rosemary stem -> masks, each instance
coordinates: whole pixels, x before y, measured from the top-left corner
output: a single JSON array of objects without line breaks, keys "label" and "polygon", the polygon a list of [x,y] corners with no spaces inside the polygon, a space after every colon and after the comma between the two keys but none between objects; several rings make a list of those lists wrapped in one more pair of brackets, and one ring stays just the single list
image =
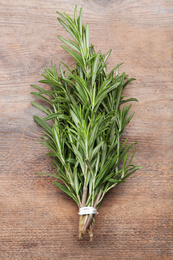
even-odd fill
[{"label": "rosemary stem", "polygon": [[[82,207],[84,207],[86,203],[87,193],[87,188],[85,187],[86,183],[86,177],[85,179],[83,189],[82,201],[81,206]],[[82,232],[83,222],[84,224],[86,220],[85,216],[80,216],[79,223],[79,238],[83,237],[82,236]]]},{"label": "rosemary stem", "polygon": [[[85,225],[82,226],[81,232],[86,232],[86,231],[89,227],[92,219],[93,217],[93,216],[91,213],[89,216],[88,214],[87,223],[86,221]],[[96,207],[102,194],[103,190],[101,189],[98,194],[94,203],[94,207]]]}]

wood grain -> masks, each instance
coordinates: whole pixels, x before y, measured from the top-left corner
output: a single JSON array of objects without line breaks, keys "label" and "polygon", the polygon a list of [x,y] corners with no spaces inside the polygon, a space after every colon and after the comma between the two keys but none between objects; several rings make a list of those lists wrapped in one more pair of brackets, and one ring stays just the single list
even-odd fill
[{"label": "wood grain", "polygon": [[[85,0],[81,1],[37,0],[24,1],[18,0],[1,0],[0,7],[0,37],[1,41],[0,48],[0,174],[0,259],[11,260],[22,259],[94,259],[106,259],[169,260],[173,259],[173,207],[172,160],[173,145],[172,132],[172,90],[173,62],[172,58],[173,30],[173,5],[171,0],[111,1]],[[41,115],[37,109],[31,106],[30,102],[37,99],[30,95],[31,88],[30,84],[37,83],[45,67],[49,67],[51,59],[57,66],[61,60],[70,65],[74,62],[61,48],[56,34],[66,35],[56,20],[56,10],[67,13],[72,16],[75,3],[83,7],[84,21],[90,24],[91,41],[95,46],[97,50],[101,49],[105,54],[110,48],[114,49],[109,60],[109,69],[123,61],[122,70],[137,79],[124,93],[130,97],[135,97],[139,99],[139,103],[132,104],[135,116],[123,135],[129,137],[129,142],[138,140],[138,151],[134,160],[135,164],[144,166],[142,170],[136,173],[124,183],[109,192],[102,204],[99,211],[94,229],[94,240],[91,244],[86,236],[82,242],[77,239],[78,227],[78,211],[74,202],[55,187],[51,178],[33,175],[35,171],[49,172],[53,171],[45,154],[47,150],[37,140],[41,135],[41,128],[36,125],[32,118],[34,114]]]}]

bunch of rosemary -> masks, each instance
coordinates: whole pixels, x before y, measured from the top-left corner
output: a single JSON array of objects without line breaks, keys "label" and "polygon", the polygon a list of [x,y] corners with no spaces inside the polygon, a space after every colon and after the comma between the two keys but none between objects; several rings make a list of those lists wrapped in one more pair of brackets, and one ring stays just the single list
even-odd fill
[{"label": "bunch of rosemary", "polygon": [[[57,178],[55,184],[75,201],[79,208],[86,210],[90,207],[91,213],[81,213],[79,224],[79,238],[87,231],[89,232],[91,239],[93,235],[92,231],[95,214],[107,192],[135,172],[140,167],[132,165],[132,160],[135,154],[136,149],[130,159],[128,159],[130,150],[134,144],[126,145],[127,139],[121,144],[120,138],[126,125],[129,123],[134,113],[129,114],[131,105],[120,107],[124,103],[137,100],[134,98],[124,100],[122,93],[124,89],[134,78],[129,79],[125,73],[119,74],[118,69],[121,64],[119,64],[108,73],[106,62],[111,52],[111,50],[104,56],[101,51],[95,52],[94,46],[89,44],[89,27],[88,22],[85,27],[82,23],[82,7],[77,18],[77,5],[74,11],[74,19],[70,18],[66,13],[62,14],[58,12],[58,20],[61,24],[71,36],[73,40],[67,40],[58,35],[58,37],[65,45],[60,46],[75,59],[76,67],[71,69],[65,64],[61,62],[58,73],[55,67],[51,63],[51,69],[45,69],[44,79],[38,82],[49,84],[52,90],[47,90],[35,85],[30,85],[40,91],[30,93],[42,99],[48,103],[48,108],[32,101],[32,105],[44,112],[47,115],[42,119],[34,115],[35,121],[45,129],[41,142],[51,150],[47,155],[51,157],[56,171],[54,175],[46,174]],[[61,65],[65,67],[65,72]],[[46,122],[50,120],[51,124]]]}]

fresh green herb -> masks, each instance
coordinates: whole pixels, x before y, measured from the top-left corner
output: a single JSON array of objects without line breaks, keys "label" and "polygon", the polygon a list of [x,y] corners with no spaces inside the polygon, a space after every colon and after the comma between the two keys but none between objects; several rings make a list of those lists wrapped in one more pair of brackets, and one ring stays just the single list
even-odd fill
[{"label": "fresh green herb", "polygon": [[[71,55],[75,60],[76,64],[75,68],[70,68],[62,62],[59,67],[58,72],[51,62],[51,69],[45,69],[44,79],[38,82],[49,84],[52,90],[47,90],[35,85],[31,85],[40,92],[30,92],[49,104],[47,108],[32,101],[32,105],[44,112],[47,115],[42,119],[34,115],[34,120],[45,129],[44,135],[40,141],[42,143],[49,148],[50,152],[47,155],[51,157],[53,161],[53,165],[56,169],[54,175],[46,174],[54,177],[57,179],[54,183],[77,203],[78,207],[92,207],[98,209],[105,195],[111,188],[115,187],[118,183],[122,182],[141,167],[132,165],[132,160],[135,154],[136,148],[130,160],[129,155],[129,150],[133,147],[135,143],[126,146],[127,138],[123,144],[120,139],[125,127],[130,121],[134,113],[128,114],[132,105],[120,106],[128,101],[138,101],[134,98],[126,99],[121,95],[124,89],[134,78],[129,79],[125,72],[119,75],[119,64],[108,73],[106,63],[111,51],[104,55],[99,51],[96,53],[93,45],[89,45],[89,27],[88,22],[85,27],[82,23],[82,7],[77,18],[77,5],[74,11],[74,19],[70,18],[66,13],[62,14],[58,12],[58,20],[60,23],[71,36],[73,40],[67,40],[58,35],[58,37],[64,43],[60,46]],[[89,214],[80,216],[79,225],[79,237],[88,231],[92,239],[94,215]]]}]

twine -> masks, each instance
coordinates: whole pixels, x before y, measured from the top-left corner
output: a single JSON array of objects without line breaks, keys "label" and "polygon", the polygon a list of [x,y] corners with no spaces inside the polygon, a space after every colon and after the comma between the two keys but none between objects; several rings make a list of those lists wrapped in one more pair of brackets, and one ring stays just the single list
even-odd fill
[{"label": "twine", "polygon": [[93,215],[98,214],[97,209],[96,209],[93,207],[82,207],[79,209],[79,213],[77,214],[82,215],[88,215],[92,214]]}]

